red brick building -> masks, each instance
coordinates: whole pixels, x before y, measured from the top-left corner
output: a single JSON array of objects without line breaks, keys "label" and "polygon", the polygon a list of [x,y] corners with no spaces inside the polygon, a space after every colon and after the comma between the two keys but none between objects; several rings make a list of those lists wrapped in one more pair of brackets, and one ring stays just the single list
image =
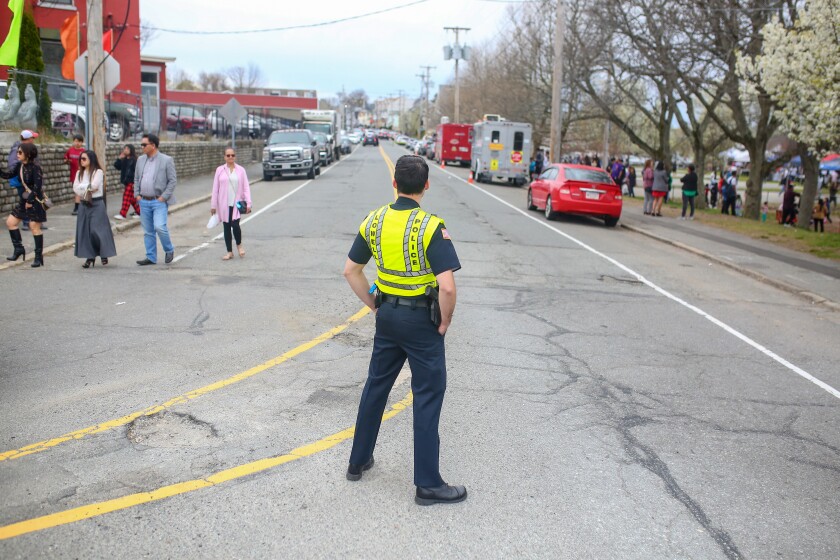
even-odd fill
[{"label": "red brick building", "polygon": [[[120,82],[111,99],[143,105],[144,128],[154,130],[170,106],[181,105],[199,105],[202,110],[223,105],[233,96],[251,112],[264,116],[272,116],[290,120],[300,119],[300,109],[318,109],[316,90],[291,90],[264,89],[248,94],[218,93],[187,91],[166,91],[166,64],[176,61],[175,57],[155,56],[141,54],[140,41],[140,0],[107,0],[103,0],[103,33],[112,32],[116,47],[112,55],[120,63]],[[40,35],[46,74],[54,79],[62,79],[61,67],[65,52],[60,36],[60,30],[64,22],[78,14],[79,53],[86,52],[87,41],[86,0],[24,0],[26,8],[33,16]],[[0,9],[0,29],[8,29],[12,14],[8,9]],[[0,79],[8,78],[8,68],[0,66]],[[121,32],[121,40],[116,41]]]}]

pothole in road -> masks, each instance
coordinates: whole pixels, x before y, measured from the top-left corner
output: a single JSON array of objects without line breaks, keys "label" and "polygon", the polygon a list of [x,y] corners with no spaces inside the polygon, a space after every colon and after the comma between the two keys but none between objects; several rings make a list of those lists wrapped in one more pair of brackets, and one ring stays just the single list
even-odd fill
[{"label": "pothole in road", "polygon": [[126,437],[132,443],[150,447],[174,447],[211,445],[218,436],[217,431],[213,425],[198,419],[191,415],[169,411],[165,411],[151,416],[143,416],[136,419],[127,426]]},{"label": "pothole in road", "polygon": [[335,336],[334,340],[351,347],[361,348],[370,347],[372,343],[371,337],[363,337],[353,332],[344,331]]}]

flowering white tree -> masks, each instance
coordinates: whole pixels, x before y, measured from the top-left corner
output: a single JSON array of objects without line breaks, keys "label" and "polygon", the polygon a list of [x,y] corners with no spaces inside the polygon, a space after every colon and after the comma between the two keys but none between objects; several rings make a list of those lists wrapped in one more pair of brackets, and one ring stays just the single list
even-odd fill
[{"label": "flowering white tree", "polygon": [[840,145],[840,7],[836,0],[808,0],[792,26],[786,26],[781,22],[772,22],[762,29],[763,43],[762,54],[757,57],[752,68],[744,64],[745,73],[757,79],[758,85],[778,103],[777,116],[782,127],[788,135],[818,151],[823,151]]},{"label": "flowering white tree", "polygon": [[[769,96],[776,102],[776,115],[782,130],[799,143],[799,152],[805,173],[805,183],[801,199],[803,218],[808,216],[816,198],[820,155],[826,151],[840,146],[840,12],[836,0],[809,0],[797,14],[791,26],[779,21],[769,23],[762,30],[763,45],[761,54],[753,59],[744,57],[739,59],[739,69],[750,85],[760,92]],[[808,219],[801,219],[800,224],[807,227]]]}]

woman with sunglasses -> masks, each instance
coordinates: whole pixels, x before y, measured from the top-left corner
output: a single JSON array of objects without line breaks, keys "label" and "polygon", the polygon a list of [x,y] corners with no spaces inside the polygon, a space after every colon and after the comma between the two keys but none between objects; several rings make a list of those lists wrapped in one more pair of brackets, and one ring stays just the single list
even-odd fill
[{"label": "woman with sunglasses", "polygon": [[[79,161],[80,166],[74,181],[73,189],[83,202],[79,209],[77,220],[75,244],[75,257],[86,258],[83,268],[89,268],[95,265],[95,257],[100,256],[102,265],[107,265],[109,258],[116,255],[116,249],[114,239],[106,209],[104,174],[95,152],[90,149],[81,154]],[[85,202],[87,190],[91,194],[89,202]]]},{"label": "woman with sunglasses", "polygon": [[233,259],[232,242],[231,237],[235,238],[239,257],[245,257],[245,251],[241,246],[242,238],[239,221],[242,214],[250,213],[252,205],[249,184],[246,171],[243,167],[235,163],[235,150],[228,147],[225,151],[225,163],[217,168],[214,179],[211,200],[211,215],[217,214],[224,227],[224,236],[227,252],[221,260],[229,260]]},{"label": "woman with sunglasses", "polygon": [[19,202],[13,209],[6,222],[14,248],[14,254],[6,259],[15,261],[22,256],[25,262],[25,251],[19,227],[22,222],[28,219],[35,243],[35,259],[31,266],[35,268],[43,265],[43,239],[41,224],[47,221],[44,198],[42,169],[37,161],[38,151],[34,144],[26,143],[20,145],[16,153],[17,161],[14,167],[4,171],[0,171],[0,177],[7,179],[18,177],[23,186]]}]

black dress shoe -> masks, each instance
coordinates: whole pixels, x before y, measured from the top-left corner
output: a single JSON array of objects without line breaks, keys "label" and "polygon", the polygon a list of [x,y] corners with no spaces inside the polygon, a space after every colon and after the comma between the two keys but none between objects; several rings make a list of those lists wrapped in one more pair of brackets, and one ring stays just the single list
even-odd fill
[{"label": "black dress shoe", "polygon": [[172,262],[174,257],[174,251],[170,252],[165,253],[165,263],[168,264]]},{"label": "black dress shoe", "polygon": [[363,472],[370,469],[374,464],[374,458],[372,457],[366,464],[362,465],[358,465],[350,464],[347,471],[346,478],[352,481],[357,481],[361,479]]},{"label": "black dress shoe", "polygon": [[447,484],[431,488],[417,487],[415,501],[419,505],[432,505],[438,503],[457,503],[465,500],[467,496],[467,492],[465,487],[460,485],[454,486]]},{"label": "black dress shoe", "polygon": [[147,258],[142,260],[136,261],[138,265],[143,266],[148,265],[152,265],[156,264]]}]

